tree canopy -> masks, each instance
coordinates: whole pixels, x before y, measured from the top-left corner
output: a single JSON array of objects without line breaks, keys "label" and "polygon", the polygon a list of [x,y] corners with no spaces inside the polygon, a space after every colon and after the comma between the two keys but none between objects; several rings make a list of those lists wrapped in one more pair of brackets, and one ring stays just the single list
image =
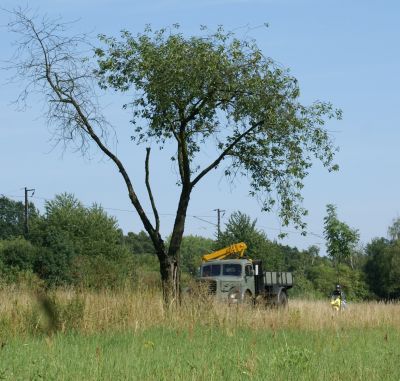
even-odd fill
[{"label": "tree canopy", "polygon": [[[224,161],[224,173],[229,176],[244,175],[250,179],[250,194],[261,196],[263,209],[268,210],[279,199],[278,211],[284,223],[294,222],[298,226],[303,227],[302,216],[305,212],[299,205],[302,182],[312,164],[312,157],[318,157],[330,170],[338,168],[332,162],[334,150],[330,137],[323,127],[327,118],[340,117],[341,113],[329,103],[316,102],[310,106],[303,106],[299,100],[300,90],[296,79],[285,69],[263,54],[254,41],[237,39],[232,33],[226,32],[221,28],[216,33],[187,37],[181,33],[163,29],[154,32],[148,27],[143,34],[133,35],[127,31],[122,32],[121,39],[100,36],[106,47],[96,49],[99,67],[96,72],[100,77],[100,84],[104,89],[111,88],[127,93],[130,100],[124,107],[132,107],[134,130],[131,138],[139,143],[155,141],[162,146],[171,140],[177,144],[176,155],[171,158],[178,163],[181,184],[186,183],[192,187],[205,175]],[[215,146],[216,158],[208,166],[200,167],[197,160],[206,142]]]},{"label": "tree canopy", "polygon": [[367,261],[365,265],[365,272],[372,291],[380,298],[388,299],[399,298],[400,296],[400,239],[398,234],[399,230],[399,220],[397,217],[388,229],[389,236],[390,240],[382,237],[374,239],[366,246]]},{"label": "tree canopy", "polygon": [[[25,231],[24,230],[24,204],[21,202],[14,201],[4,196],[0,195],[0,239],[6,239],[15,236],[23,236]],[[32,203],[28,203],[28,213],[31,218],[35,218],[38,213],[36,209]]]},{"label": "tree canopy", "polygon": [[54,199],[46,202],[45,207],[45,213],[36,227],[36,231],[32,230],[33,239],[37,239],[46,245],[54,241],[54,237],[63,237],[64,241],[73,242],[74,252],[78,255],[96,256],[101,255],[106,255],[110,257],[118,255],[119,247],[123,240],[122,233],[119,229],[115,218],[108,216],[106,212],[100,206],[95,204],[90,207],[85,207],[73,194],[63,193],[65,194],[56,195]]},{"label": "tree canopy", "polygon": [[345,223],[339,220],[337,216],[336,207],[331,204],[327,204],[327,215],[324,219],[324,234],[326,239],[327,253],[337,265],[347,261],[351,262],[352,255],[354,254],[354,250],[359,239],[359,234],[357,230],[351,228]]}]

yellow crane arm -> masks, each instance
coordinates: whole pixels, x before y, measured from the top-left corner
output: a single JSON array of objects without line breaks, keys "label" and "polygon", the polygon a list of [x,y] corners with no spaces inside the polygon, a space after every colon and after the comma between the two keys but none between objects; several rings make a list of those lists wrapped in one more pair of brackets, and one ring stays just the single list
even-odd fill
[{"label": "yellow crane arm", "polygon": [[240,242],[229,246],[219,250],[202,256],[202,261],[206,262],[212,260],[219,259],[223,259],[227,257],[228,256],[236,254],[240,257],[244,256],[244,252],[247,248],[247,246],[244,242]]}]

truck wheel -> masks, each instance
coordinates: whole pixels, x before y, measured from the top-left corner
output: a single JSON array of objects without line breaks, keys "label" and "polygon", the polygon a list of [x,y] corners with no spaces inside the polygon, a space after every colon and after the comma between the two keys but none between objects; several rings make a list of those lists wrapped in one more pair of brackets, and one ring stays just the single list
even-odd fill
[{"label": "truck wheel", "polygon": [[278,296],[280,296],[280,301],[279,299],[278,307],[287,307],[287,296],[285,291],[281,291]]},{"label": "truck wheel", "polygon": [[287,307],[288,303],[288,300],[286,292],[284,290],[280,290],[277,295],[274,296],[270,302],[271,303],[267,303],[272,307],[277,308],[283,308]]},{"label": "truck wheel", "polygon": [[287,295],[285,291],[281,290],[278,294],[276,298],[276,306],[282,308],[283,308],[287,307],[288,303],[288,300]]}]

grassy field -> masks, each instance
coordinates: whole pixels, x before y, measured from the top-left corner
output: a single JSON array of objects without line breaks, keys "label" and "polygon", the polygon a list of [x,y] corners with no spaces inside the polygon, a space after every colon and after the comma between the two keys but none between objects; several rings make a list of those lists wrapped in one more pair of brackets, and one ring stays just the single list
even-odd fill
[{"label": "grassy field", "polygon": [[[159,293],[147,291],[140,292],[122,291],[118,293],[103,292],[99,293],[62,291],[50,295],[49,300],[38,297],[25,290],[10,289],[0,292],[0,379],[13,380],[238,380],[254,379],[259,380],[398,380],[400,371],[400,305],[371,303],[351,304],[345,313],[333,314],[326,302],[291,301],[289,310],[277,310],[230,308],[207,301],[188,300],[176,311],[164,312]],[[53,311],[49,314],[47,305],[50,300]]]}]

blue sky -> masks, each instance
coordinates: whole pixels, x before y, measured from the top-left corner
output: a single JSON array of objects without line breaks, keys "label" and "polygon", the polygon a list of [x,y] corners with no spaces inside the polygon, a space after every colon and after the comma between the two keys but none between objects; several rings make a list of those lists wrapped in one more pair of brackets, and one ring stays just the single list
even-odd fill
[{"label": "blue sky", "polygon": [[[343,120],[331,122],[327,126],[340,150],[336,158],[342,170],[331,175],[318,164],[312,168],[304,190],[304,204],[309,211],[307,219],[309,236],[303,237],[291,228],[281,228],[291,233],[281,242],[303,248],[316,243],[324,252],[323,223],[326,203],[335,203],[338,208],[339,218],[360,231],[362,244],[377,236],[386,236],[387,227],[400,213],[399,196],[400,181],[397,173],[400,167],[399,143],[400,75],[400,53],[398,46],[400,35],[400,2],[386,1],[247,0],[207,0],[203,1],[161,0],[148,2],[120,0],[37,0],[20,2],[52,17],[61,16],[66,20],[79,20],[74,27],[78,30],[115,35],[123,28],[138,33],[149,23],[156,28],[179,23],[184,34],[197,34],[201,25],[207,25],[212,29],[221,24],[228,30],[235,30],[239,37],[246,34],[254,37],[265,54],[291,70],[300,83],[302,102],[308,104],[316,100],[329,101],[343,110]],[[21,199],[23,186],[35,188],[34,202],[41,208],[44,201],[63,191],[74,193],[86,205],[96,201],[104,206],[110,214],[115,215],[124,231],[140,231],[141,225],[129,202],[124,185],[113,165],[92,149],[90,159],[52,145],[51,129],[41,117],[44,109],[38,98],[33,98],[26,112],[18,112],[10,103],[18,94],[19,86],[6,84],[7,73],[0,71],[0,193]],[[248,186],[243,179],[234,188],[225,182],[220,172],[215,172],[193,192],[185,234],[196,234],[211,237],[215,235],[216,207],[225,210],[224,223],[231,212],[240,210],[257,219],[259,228],[264,230],[270,238],[276,238],[281,226],[276,215],[260,213],[260,204],[248,197]],[[149,208],[143,186],[143,165],[145,150],[130,143],[129,115],[120,110],[120,99],[109,99],[105,110],[120,136],[118,150],[130,172],[145,206]],[[152,151],[152,182],[159,210],[162,215],[162,234],[170,234],[176,207],[176,171],[160,152]],[[12,54],[14,37],[3,26],[1,30],[0,59],[5,60]],[[18,5],[18,1],[1,0],[2,7],[10,9]],[[0,10],[0,25],[7,24],[8,14]],[[266,21],[269,25],[268,29],[261,27]]]}]

